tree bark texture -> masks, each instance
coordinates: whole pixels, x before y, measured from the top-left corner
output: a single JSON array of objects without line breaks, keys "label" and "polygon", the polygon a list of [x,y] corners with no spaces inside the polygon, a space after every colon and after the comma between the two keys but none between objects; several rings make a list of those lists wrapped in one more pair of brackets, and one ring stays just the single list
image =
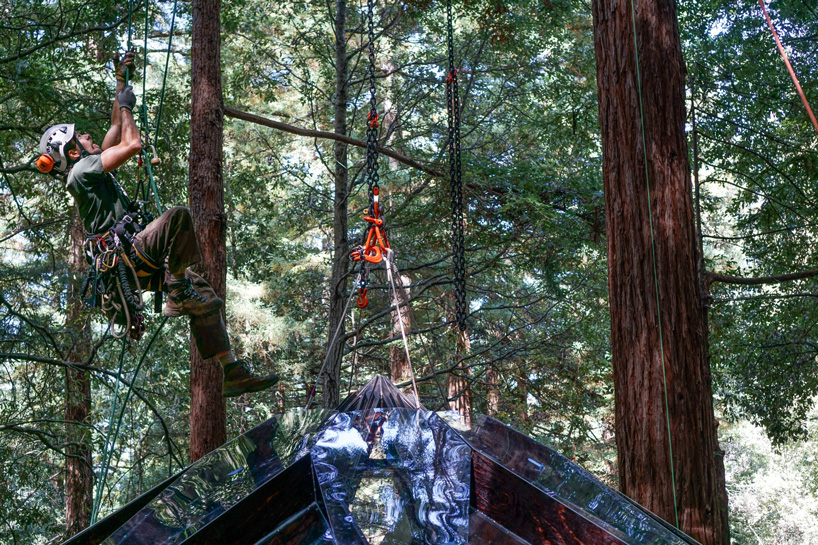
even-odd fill
[{"label": "tree bark texture", "polygon": [[[394,300],[392,304],[391,321],[392,321],[391,338],[402,339],[401,321],[403,325],[403,330],[408,334],[413,326],[413,317],[411,311],[411,307],[407,304],[410,299],[410,292],[408,287],[411,281],[406,275],[396,275],[396,292],[400,311],[395,310]],[[393,383],[400,383],[411,379],[410,363],[407,357],[404,345],[402,341],[391,344],[390,350],[390,375]]]},{"label": "tree bark texture", "polygon": [[448,377],[448,388],[449,406],[450,410],[456,411],[464,418],[466,422],[471,422],[472,408],[472,393],[469,382],[470,370],[463,364],[462,360],[464,356],[469,354],[470,350],[470,340],[467,332],[455,327],[457,336],[456,351],[455,357],[459,362],[456,374],[451,372]]},{"label": "tree bark texture", "polygon": [[[66,538],[70,538],[89,526],[93,504],[93,480],[91,436],[88,418],[91,410],[91,398],[90,377],[87,371],[65,368],[65,415],[67,444],[65,462]],[[90,330],[87,318],[88,314],[84,311],[80,293],[84,270],[86,266],[83,251],[84,230],[78,214],[74,214],[70,227],[69,271],[67,329],[72,337],[71,349],[67,356],[68,361],[82,362],[88,358],[91,348]]]},{"label": "tree bark texture", "polygon": [[[344,333],[344,309],[347,297],[347,287],[346,274],[349,266],[347,233],[348,227],[348,164],[347,143],[336,139],[334,145],[335,172],[334,177],[333,257],[330,283],[331,287],[327,349],[327,363],[325,373],[321,379],[323,390],[322,406],[326,408],[334,408],[340,403],[341,365],[344,352],[344,343],[340,341]],[[336,88],[334,100],[334,134],[347,135],[348,73],[348,64],[346,42],[346,22],[347,8],[345,0],[336,0],[335,27],[335,48]],[[339,336],[333,344],[336,330]]]},{"label": "tree bark texture", "polygon": [[497,417],[499,414],[500,401],[499,384],[500,377],[499,373],[495,367],[491,366],[487,371],[486,378],[488,385],[488,391],[486,396],[487,400],[486,407],[486,413],[488,416]]},{"label": "tree bark texture", "polygon": [[[673,524],[676,520],[673,492],[675,486],[680,528],[705,545],[728,543],[725,481],[720,459],[713,406],[702,297],[696,271],[697,250],[687,146],[685,138],[684,67],[674,2],[667,0],[633,0],[641,78],[638,82],[631,0],[593,0],[593,15],[606,207],[612,351],[614,370],[619,478],[624,493]],[[647,153],[659,299],[657,307],[645,162]],[[643,146],[639,91],[641,88],[647,149]],[[666,411],[661,346],[664,352],[668,407]],[[667,419],[669,414],[675,484],[671,476],[671,456]],[[659,329],[661,312],[662,339]]]},{"label": "tree bark texture", "polygon": [[[224,299],[226,290],[226,220],[224,212],[224,190],[222,169],[223,157],[223,115],[220,58],[220,0],[192,0],[191,90],[191,139],[189,163],[189,190],[190,206],[204,261],[198,266],[200,274],[209,282],[219,296]],[[222,369],[215,359],[203,360],[197,350],[195,343],[191,338],[190,379],[191,383],[191,418],[190,459],[194,461],[224,443],[226,438],[225,405],[222,396]]]}]

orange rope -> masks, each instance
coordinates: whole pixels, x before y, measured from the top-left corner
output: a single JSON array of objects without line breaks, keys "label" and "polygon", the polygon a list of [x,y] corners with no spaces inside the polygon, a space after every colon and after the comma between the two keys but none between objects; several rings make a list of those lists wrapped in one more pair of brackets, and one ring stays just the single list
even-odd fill
[{"label": "orange rope", "polygon": [[769,27],[773,35],[780,53],[785,63],[791,77],[794,83],[816,132],[818,132],[818,123],[793,69],[777,33],[774,27],[771,19],[767,11],[763,0],[758,0],[766,19]]}]

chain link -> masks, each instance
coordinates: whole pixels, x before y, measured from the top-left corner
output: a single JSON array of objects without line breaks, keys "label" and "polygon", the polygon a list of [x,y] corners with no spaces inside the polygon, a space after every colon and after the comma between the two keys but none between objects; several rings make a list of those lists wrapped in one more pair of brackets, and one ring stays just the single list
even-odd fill
[{"label": "chain link", "polygon": [[[368,74],[370,98],[370,109],[367,120],[366,139],[366,163],[365,176],[368,187],[369,197],[368,214],[375,216],[375,196],[379,191],[378,152],[378,138],[379,118],[377,110],[375,79],[375,64],[374,23],[373,19],[374,9],[374,0],[367,0],[368,50]],[[368,282],[369,269],[362,255],[360,261],[359,292],[361,298],[365,298]],[[365,229],[359,249],[362,253],[370,229]]]},{"label": "chain link", "polygon": [[455,301],[455,316],[457,324],[461,331],[465,331],[466,327],[467,313],[465,245],[464,240],[464,226],[465,222],[463,204],[460,127],[460,105],[457,72],[454,57],[453,20],[451,0],[447,0],[446,6],[447,10],[448,73],[446,80],[446,96],[448,119],[448,149],[451,197],[451,217],[453,252],[454,283]]},{"label": "chain link", "polygon": [[373,15],[374,9],[374,0],[367,0],[368,34],[368,69],[370,100],[370,108],[366,133],[367,150],[366,161],[366,176],[369,192],[369,209],[371,215],[374,207],[374,191],[379,188],[378,157],[378,131],[379,123],[376,98],[375,79],[375,56]]}]

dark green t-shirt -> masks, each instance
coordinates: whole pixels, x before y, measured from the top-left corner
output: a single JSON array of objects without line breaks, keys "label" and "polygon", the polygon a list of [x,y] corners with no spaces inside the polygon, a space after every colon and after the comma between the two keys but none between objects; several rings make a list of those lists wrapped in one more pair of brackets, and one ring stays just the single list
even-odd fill
[{"label": "dark green t-shirt", "polygon": [[104,172],[101,155],[89,155],[79,160],[71,169],[68,175],[66,187],[77,203],[79,209],[80,217],[87,232],[91,234],[97,234],[105,232],[126,215],[130,202],[112,174]]}]

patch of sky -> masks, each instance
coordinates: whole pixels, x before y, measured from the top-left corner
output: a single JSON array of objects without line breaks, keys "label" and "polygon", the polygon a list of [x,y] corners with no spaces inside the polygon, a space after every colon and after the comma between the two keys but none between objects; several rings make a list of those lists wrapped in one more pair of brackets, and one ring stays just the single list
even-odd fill
[{"label": "patch of sky", "polygon": [[723,17],[714,21],[708,30],[708,34],[711,38],[715,38],[720,36],[726,34],[730,27],[728,19]]}]

